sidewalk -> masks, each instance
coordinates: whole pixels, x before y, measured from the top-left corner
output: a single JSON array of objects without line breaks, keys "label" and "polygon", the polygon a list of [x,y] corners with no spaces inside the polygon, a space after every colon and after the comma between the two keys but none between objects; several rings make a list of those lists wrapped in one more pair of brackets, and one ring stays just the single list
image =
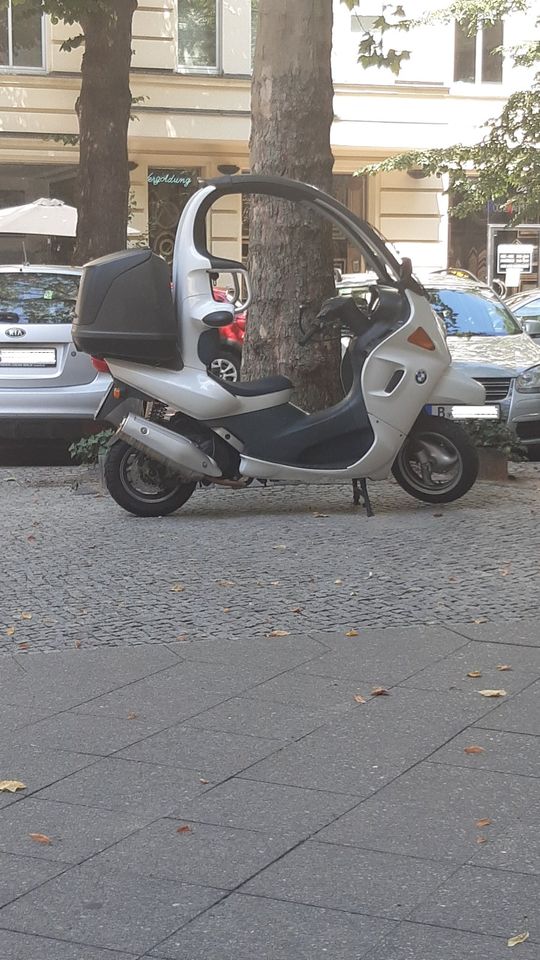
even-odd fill
[{"label": "sidewalk", "polygon": [[[530,620],[370,629],[290,632],[286,635],[87,649],[83,646],[45,653],[20,651],[0,658],[0,780],[22,780],[26,788],[15,794],[0,792],[0,960],[127,960],[150,957],[165,960],[401,960],[538,960],[540,949],[540,631],[535,610]],[[530,939],[510,951],[506,940],[527,931]],[[484,697],[479,690],[505,689],[505,696]],[[375,687],[385,687],[387,695],[371,695]]]}]

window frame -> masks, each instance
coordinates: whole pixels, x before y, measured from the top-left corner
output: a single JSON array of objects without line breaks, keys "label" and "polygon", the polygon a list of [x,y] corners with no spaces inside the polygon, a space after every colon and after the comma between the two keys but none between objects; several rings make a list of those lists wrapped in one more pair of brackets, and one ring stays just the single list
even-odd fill
[{"label": "window frame", "polygon": [[7,13],[8,45],[8,58],[11,63],[5,64],[0,64],[0,75],[5,74],[28,74],[41,75],[47,73],[47,39],[48,41],[47,16],[44,14],[41,15],[41,34],[40,38],[41,48],[41,66],[37,67],[18,65],[13,64],[13,7],[12,0],[8,0]]},{"label": "window frame", "polygon": [[[484,34],[484,23],[480,23],[476,32],[470,39],[474,39],[475,48],[474,67],[474,80],[456,79],[455,74],[456,70],[457,38],[459,24],[458,21],[454,21],[453,46],[453,84],[465,85],[469,88],[474,88],[483,87],[490,89],[496,86],[501,86],[504,82],[505,58],[503,50],[500,54],[501,60],[501,76],[500,80],[483,80],[484,64],[483,40]],[[504,17],[495,22],[500,22],[502,26],[501,32],[502,38],[501,47],[504,43],[504,28],[505,26]],[[485,24],[488,28],[493,24]]]},{"label": "window frame", "polygon": [[214,76],[223,74],[223,0],[215,0],[216,12],[215,66],[189,65],[180,63],[180,52],[179,45],[180,37],[179,18],[180,14],[179,7],[181,0],[177,0],[176,9],[176,72],[185,75]]}]

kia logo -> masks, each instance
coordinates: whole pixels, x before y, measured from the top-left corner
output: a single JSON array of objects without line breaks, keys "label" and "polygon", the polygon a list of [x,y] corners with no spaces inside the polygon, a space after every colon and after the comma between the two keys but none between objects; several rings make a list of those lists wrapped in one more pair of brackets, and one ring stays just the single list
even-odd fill
[{"label": "kia logo", "polygon": [[20,327],[13,327],[5,331],[6,335],[13,338],[18,338],[26,336],[26,331]]}]

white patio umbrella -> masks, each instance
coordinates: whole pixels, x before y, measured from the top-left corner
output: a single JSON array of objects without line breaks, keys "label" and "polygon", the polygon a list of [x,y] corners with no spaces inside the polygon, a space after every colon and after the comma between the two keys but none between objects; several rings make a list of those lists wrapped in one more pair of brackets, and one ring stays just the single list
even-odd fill
[{"label": "white patio umbrella", "polygon": [[[78,213],[76,208],[55,199],[41,198],[30,203],[14,207],[0,209],[0,234],[14,234],[65,237],[75,237]],[[140,236],[140,231],[128,226],[128,236]]]}]

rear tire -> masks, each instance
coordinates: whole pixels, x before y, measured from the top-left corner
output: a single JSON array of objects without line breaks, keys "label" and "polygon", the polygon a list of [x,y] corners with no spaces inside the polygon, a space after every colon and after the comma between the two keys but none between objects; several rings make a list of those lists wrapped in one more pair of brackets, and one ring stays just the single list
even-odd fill
[{"label": "rear tire", "polygon": [[196,483],[182,481],[178,475],[168,468],[122,440],[116,442],[109,448],[106,459],[104,472],[107,489],[115,501],[125,510],[137,516],[144,517],[166,516],[174,512],[186,503],[196,488]]},{"label": "rear tire", "polygon": [[417,420],[396,458],[392,471],[397,482],[407,493],[419,500],[433,504],[450,503],[460,498],[471,489],[477,479],[479,464],[477,450],[464,430],[457,424],[447,419],[421,414]]}]

